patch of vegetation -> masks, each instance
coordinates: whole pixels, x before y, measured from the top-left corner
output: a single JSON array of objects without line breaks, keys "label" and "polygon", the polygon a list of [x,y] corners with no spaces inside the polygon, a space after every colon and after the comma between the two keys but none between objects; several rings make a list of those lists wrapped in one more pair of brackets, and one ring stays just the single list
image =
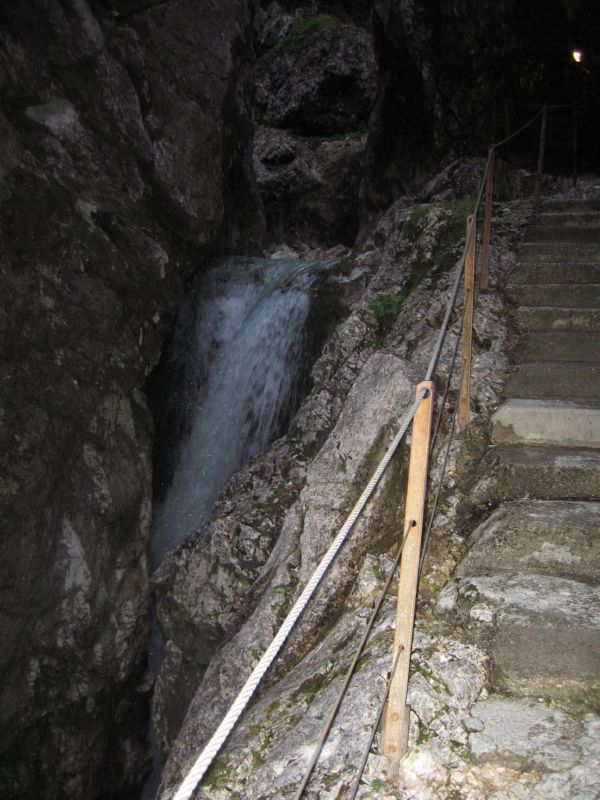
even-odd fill
[{"label": "patch of vegetation", "polygon": [[313,677],[309,678],[301,684],[299,688],[293,693],[292,698],[294,702],[296,702],[301,699],[305,702],[308,708],[312,704],[320,691],[328,682],[325,676],[321,674],[318,674]]},{"label": "patch of vegetation", "polygon": [[379,321],[389,321],[395,318],[402,302],[406,297],[402,294],[377,294],[369,303],[369,308]]},{"label": "patch of vegetation", "polygon": [[227,756],[223,755],[218,757],[204,779],[205,785],[209,788],[215,790],[227,788],[227,782],[229,777],[230,769],[229,760]]},{"label": "patch of vegetation", "polygon": [[274,587],[274,589],[276,600],[271,604],[271,608],[275,613],[278,620],[283,620],[289,611],[291,604],[291,586],[288,584],[279,584]]},{"label": "patch of vegetation", "polygon": [[470,751],[467,747],[463,747],[458,751],[457,755],[464,761],[468,763],[468,762],[472,761],[472,755]]},{"label": "patch of vegetation", "polygon": [[423,227],[423,222],[429,213],[430,207],[423,205],[415,205],[411,210],[410,216],[403,224],[402,229],[405,235],[410,239],[415,240],[421,232]]},{"label": "patch of vegetation", "polygon": [[327,30],[340,27],[340,21],[335,17],[331,15],[316,15],[318,16],[307,18],[296,19],[283,38],[278,42],[259,59],[263,62],[269,62],[278,56],[287,53],[297,52],[303,49],[311,38]]},{"label": "patch of vegetation", "polygon": [[[432,260],[438,268],[438,261],[445,261],[442,257],[446,251],[465,239],[466,231],[466,218],[473,210],[475,203],[473,197],[459,200],[450,201],[443,204],[444,214],[443,218],[444,222],[434,245],[432,253]],[[454,261],[454,255],[451,253],[450,258]]]},{"label": "patch of vegetation", "polygon": [[277,699],[270,704],[266,710],[265,715],[267,720],[270,721],[274,718],[275,715],[279,715],[280,709],[281,701]]},{"label": "patch of vegetation", "polygon": [[255,660],[260,660],[265,651],[266,650],[262,647],[255,647],[250,650],[251,657]]},{"label": "patch of vegetation", "polygon": [[416,744],[419,745],[426,743],[430,739],[431,735],[430,731],[424,725],[420,729]]},{"label": "patch of vegetation", "polygon": [[382,577],[382,573],[381,568],[379,564],[373,564],[372,566],[372,570],[374,574],[377,578],[381,578]]},{"label": "patch of vegetation", "polygon": [[372,790],[377,792],[385,790],[387,787],[387,783],[380,779],[374,779],[371,783]]},{"label": "patch of vegetation", "polygon": [[109,10],[108,15],[103,17],[101,20],[101,25],[104,33],[108,38],[114,32],[121,17],[121,12],[114,8]]}]

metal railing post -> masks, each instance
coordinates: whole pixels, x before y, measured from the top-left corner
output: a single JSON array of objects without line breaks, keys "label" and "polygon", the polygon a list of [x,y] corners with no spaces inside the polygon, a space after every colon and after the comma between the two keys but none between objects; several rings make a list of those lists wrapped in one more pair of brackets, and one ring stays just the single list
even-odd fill
[{"label": "metal railing post", "polygon": [[537,167],[535,183],[534,198],[535,206],[539,205],[541,192],[541,178],[543,170],[543,166],[545,150],[547,124],[548,112],[548,107],[546,103],[543,108],[543,110],[540,131],[540,137],[539,146]]},{"label": "metal railing post", "polygon": [[488,288],[489,270],[489,253],[491,237],[492,213],[495,155],[495,146],[491,145],[489,149],[486,180],[484,228],[483,232],[482,261],[480,280],[480,287],[483,291]]},{"label": "metal railing post", "polygon": [[382,738],[382,750],[394,766],[398,765],[407,748],[410,707],[406,703],[415,611],[424,516],[434,391],[434,381],[423,381],[416,387],[417,394],[427,388],[428,393],[421,403],[413,419],[404,527],[404,540],[398,586],[398,598],[394,644],[392,655],[392,663],[395,667],[391,682]]},{"label": "metal railing post", "polygon": [[461,369],[461,381],[458,400],[457,423],[459,430],[466,428],[470,419],[470,397],[473,319],[474,307],[474,290],[476,243],[476,220],[474,214],[467,216],[466,231],[468,246],[465,262],[464,285],[464,312],[462,334]]}]

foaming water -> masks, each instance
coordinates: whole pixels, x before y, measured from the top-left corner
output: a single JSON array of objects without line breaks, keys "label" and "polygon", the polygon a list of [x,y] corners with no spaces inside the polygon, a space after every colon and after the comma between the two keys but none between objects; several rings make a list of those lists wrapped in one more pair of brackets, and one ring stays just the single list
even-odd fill
[{"label": "foaming water", "polygon": [[189,417],[187,426],[189,433],[181,445],[171,484],[161,504],[155,509],[152,539],[152,564],[155,569],[168,553],[208,519],[213,505],[228,479],[238,468],[264,449],[282,430],[294,401],[301,356],[302,334],[310,306],[309,290],[321,263],[282,259],[226,259],[202,277],[198,293],[200,298],[190,334],[192,341],[187,367],[189,394],[183,401]]},{"label": "foaming water", "polygon": [[[157,569],[167,554],[208,519],[213,505],[227,481],[236,470],[266,448],[283,429],[295,404],[301,361],[303,332],[310,306],[310,288],[319,273],[333,262],[301,262],[290,259],[229,258],[224,260],[202,276],[193,294],[200,299],[190,315],[189,303],[181,315],[175,340],[185,351],[185,396],[177,399],[185,419],[183,427],[187,432],[180,444],[171,482],[161,502],[155,505],[151,541],[151,567]],[[143,789],[142,800],[155,800],[161,778],[161,764],[154,729],[151,723],[150,736],[153,770]],[[160,673],[164,656],[164,649],[157,621],[153,617],[148,644],[150,666],[155,677]]]}]

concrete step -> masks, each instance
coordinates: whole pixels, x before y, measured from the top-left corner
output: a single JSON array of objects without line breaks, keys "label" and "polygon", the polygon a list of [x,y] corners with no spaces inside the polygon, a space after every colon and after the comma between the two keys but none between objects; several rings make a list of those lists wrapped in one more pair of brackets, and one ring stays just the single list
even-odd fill
[{"label": "concrete step", "polygon": [[576,400],[594,400],[600,397],[600,363],[593,364],[581,362],[549,362],[532,362],[516,365],[511,372],[504,387],[504,394],[506,398],[560,398]]},{"label": "concrete step", "polygon": [[479,468],[479,474],[483,476],[476,484],[471,493],[472,502],[478,507],[500,501],[530,498],[545,500],[600,500],[600,451],[595,449],[499,444],[489,448]]},{"label": "concrete step", "polygon": [[529,227],[524,238],[524,242],[536,242],[581,243],[600,244],[600,227],[586,226],[543,224],[538,224]]},{"label": "concrete step", "polygon": [[527,500],[504,503],[472,533],[469,539],[470,549],[454,573],[458,577],[524,572],[560,576],[596,585],[600,584],[600,503],[580,501],[550,501]]},{"label": "concrete step", "polygon": [[462,625],[469,639],[485,646],[490,654],[492,687],[497,690],[523,692],[528,686],[540,695],[545,695],[544,686],[559,681],[571,686],[575,681],[591,685],[597,680],[600,661],[600,587],[560,577],[521,572],[516,574],[481,576],[468,575],[448,583],[437,599],[436,613]]},{"label": "concrete step", "polygon": [[558,361],[594,363],[600,363],[600,337],[595,333],[575,331],[524,332],[519,338],[513,352],[512,358],[514,363],[541,362],[547,360]]},{"label": "concrete step", "polygon": [[564,447],[600,448],[600,401],[593,404],[586,404],[569,401],[512,399],[505,402],[492,417],[492,440],[497,443],[538,445],[553,445]]},{"label": "concrete step", "polygon": [[570,213],[600,212],[600,199],[581,199],[569,200],[547,199],[542,202],[541,206],[542,214],[555,212]]},{"label": "concrete step", "polygon": [[521,243],[519,250],[521,262],[550,262],[555,263],[559,261],[578,263],[597,263],[600,259],[600,244],[552,242],[525,242]]},{"label": "concrete step", "polygon": [[516,309],[515,316],[516,325],[520,331],[581,331],[600,332],[600,308],[570,308],[555,306],[550,307],[530,306],[521,306]]},{"label": "concrete step", "polygon": [[600,209],[593,211],[550,211],[544,212],[539,216],[537,224],[543,226],[573,228],[583,228],[596,229],[600,232]]},{"label": "concrete step", "polygon": [[600,263],[585,264],[547,263],[526,263],[518,265],[510,271],[507,283],[514,285],[560,284],[600,284]]},{"label": "concrete step", "polygon": [[512,302],[519,305],[548,307],[552,306],[578,308],[600,308],[600,284],[552,284],[520,285],[508,284],[505,288],[505,293]]}]

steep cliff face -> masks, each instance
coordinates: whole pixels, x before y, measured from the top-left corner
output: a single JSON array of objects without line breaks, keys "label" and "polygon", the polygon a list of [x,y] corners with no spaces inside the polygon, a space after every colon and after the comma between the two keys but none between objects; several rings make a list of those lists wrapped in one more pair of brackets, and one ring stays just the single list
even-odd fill
[{"label": "steep cliff face", "polygon": [[[524,121],[545,103],[569,103],[578,98],[587,127],[597,110],[597,80],[589,69],[579,69],[571,59],[571,47],[585,48],[590,66],[597,63],[590,32],[598,29],[598,10],[593,5],[564,0],[523,4],[513,0],[506,0],[483,7],[472,0],[458,0],[446,3],[387,0],[373,0],[372,29],[379,70],[378,93],[370,122],[361,212],[366,224],[400,195],[419,189],[449,157],[484,151],[489,143],[503,137],[507,113]],[[565,154],[565,169],[569,169],[570,132],[568,126],[561,145]],[[528,143],[529,167],[534,168],[535,137]]]},{"label": "steep cliff face", "polygon": [[87,5],[86,0],[41,0],[5,4],[0,11],[0,82],[4,102],[0,118],[0,267],[3,287],[1,440],[3,521],[0,591],[0,785],[2,797],[111,797],[140,781],[144,767],[147,690],[144,649],[147,624],[147,544],[151,495],[151,421],[143,393],[146,377],[158,358],[166,327],[185,280],[214,252],[256,250],[262,223],[251,170],[252,4],[242,0],[209,3],[200,15],[193,0],[156,5],[131,2]]},{"label": "steep cliff face", "polygon": [[363,167],[367,126],[377,87],[377,69],[365,9],[344,9],[343,4],[323,6],[310,1],[289,4],[268,3],[257,18],[257,114],[260,125],[254,143],[254,160],[258,183],[264,201],[268,243],[286,242],[298,248],[341,243],[352,246],[358,231],[358,196]]}]

